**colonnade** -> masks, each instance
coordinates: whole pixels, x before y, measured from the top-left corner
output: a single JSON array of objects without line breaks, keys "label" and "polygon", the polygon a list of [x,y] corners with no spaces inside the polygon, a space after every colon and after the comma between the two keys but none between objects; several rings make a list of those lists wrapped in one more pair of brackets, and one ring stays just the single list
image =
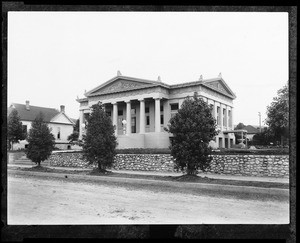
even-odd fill
[{"label": "colonnade", "polygon": [[[233,107],[223,104],[214,100],[203,97],[205,101],[209,104],[209,101],[213,101],[213,116],[217,119],[219,118],[218,126],[221,131],[228,130],[233,130]],[[144,134],[146,125],[145,120],[145,98],[138,99],[140,107],[139,126],[139,133]],[[155,132],[161,132],[160,116],[160,112],[161,98],[154,98],[155,102],[155,110],[154,114],[155,118]],[[131,99],[122,101],[126,103],[126,134],[128,135],[132,133],[131,128]],[[112,122],[115,127],[115,135],[118,136],[118,100],[113,102],[108,102],[113,105],[112,116]],[[80,125],[83,124],[83,109],[80,112]],[[225,123],[224,125],[223,118],[223,109],[225,109]],[[80,138],[82,135],[82,127],[80,127]],[[220,107],[219,114],[218,113],[217,107]],[[104,102],[103,104],[108,104]],[[229,116],[229,111],[231,112]]]}]

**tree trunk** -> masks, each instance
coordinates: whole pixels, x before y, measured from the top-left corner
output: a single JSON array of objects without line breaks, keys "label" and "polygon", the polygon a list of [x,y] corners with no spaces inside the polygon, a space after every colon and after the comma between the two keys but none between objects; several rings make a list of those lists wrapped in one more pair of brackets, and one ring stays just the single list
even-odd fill
[{"label": "tree trunk", "polygon": [[187,168],[187,175],[196,175],[196,170],[191,168]]},{"label": "tree trunk", "polygon": [[40,163],[42,162],[37,162],[37,163],[40,168]]},{"label": "tree trunk", "polygon": [[98,166],[99,172],[102,172],[100,173],[106,172],[106,170],[100,162],[98,162]]}]

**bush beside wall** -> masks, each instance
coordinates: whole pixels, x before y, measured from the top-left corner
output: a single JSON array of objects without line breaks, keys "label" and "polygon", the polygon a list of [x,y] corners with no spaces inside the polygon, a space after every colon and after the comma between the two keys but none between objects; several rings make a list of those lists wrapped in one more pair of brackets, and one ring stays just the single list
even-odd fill
[{"label": "bush beside wall", "polygon": [[[289,177],[289,155],[256,155],[246,154],[240,155],[236,155],[212,155],[213,159],[211,163],[211,168],[207,172],[211,173],[235,175],[258,176],[283,177]],[[175,172],[174,168],[173,157],[169,154],[117,154],[114,161],[113,169],[120,170],[156,171],[169,172]],[[82,155],[80,152],[70,153],[72,152],[62,153],[56,152],[51,155],[49,159],[50,165],[54,166],[92,168],[96,168],[96,165],[88,165],[88,163],[82,159]]]}]

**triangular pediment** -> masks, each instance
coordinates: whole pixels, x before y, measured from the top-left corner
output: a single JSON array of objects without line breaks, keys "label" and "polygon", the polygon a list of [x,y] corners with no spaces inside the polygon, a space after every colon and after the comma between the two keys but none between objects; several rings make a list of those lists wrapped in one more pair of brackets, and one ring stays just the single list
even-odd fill
[{"label": "triangular pediment", "polygon": [[52,118],[50,122],[56,123],[60,123],[74,125],[74,123],[67,115],[63,113],[60,113],[58,114],[54,117]]},{"label": "triangular pediment", "polygon": [[85,95],[90,96],[92,96],[106,94],[111,93],[128,91],[138,89],[140,88],[151,87],[156,84],[152,82],[141,81],[124,79],[125,78],[118,78],[109,82],[99,86],[93,90],[92,90]]},{"label": "triangular pediment", "polygon": [[211,88],[224,94],[225,95],[227,95],[235,98],[236,97],[235,95],[228,86],[223,79],[218,80],[212,81],[211,81],[203,83],[207,86]]}]

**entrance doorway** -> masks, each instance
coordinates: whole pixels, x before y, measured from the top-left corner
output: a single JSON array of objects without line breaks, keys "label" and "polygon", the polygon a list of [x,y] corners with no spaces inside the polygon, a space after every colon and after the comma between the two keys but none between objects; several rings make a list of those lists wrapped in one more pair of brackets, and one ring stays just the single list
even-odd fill
[{"label": "entrance doorway", "polygon": [[229,148],[228,139],[229,138],[225,138],[225,148]]},{"label": "entrance doorway", "polygon": [[219,141],[219,148],[222,148],[223,147],[222,142],[222,138],[220,136]]},{"label": "entrance doorway", "polygon": [[131,131],[132,133],[136,133],[136,117],[132,117],[131,120]]}]

